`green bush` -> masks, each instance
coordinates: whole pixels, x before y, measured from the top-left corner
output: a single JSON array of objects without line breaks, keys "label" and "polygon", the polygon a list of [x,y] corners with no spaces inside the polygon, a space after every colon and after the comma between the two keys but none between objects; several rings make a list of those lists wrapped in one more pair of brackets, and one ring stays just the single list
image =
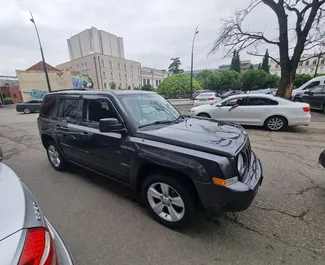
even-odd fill
[{"label": "green bush", "polygon": [[[189,97],[190,91],[190,75],[181,73],[179,74],[175,74],[171,76],[170,76],[162,81],[157,89],[157,93],[158,93],[169,98],[184,98]],[[202,89],[201,88],[201,86],[193,76],[193,91]]]},{"label": "green bush", "polygon": [[141,88],[141,90],[146,91],[153,91],[153,89],[151,85],[149,84],[145,84],[147,85],[143,85]]},{"label": "green bush", "polygon": [[242,74],[242,79],[241,77],[242,83],[242,88],[244,91],[271,88],[275,88],[278,86],[280,78],[276,75],[272,75],[261,69],[259,70],[249,70],[246,72]]},{"label": "green bush", "polygon": [[12,99],[9,97],[5,97],[4,99],[4,103],[7,105],[12,104],[14,103]]},{"label": "green bush", "polygon": [[313,78],[314,77],[308,74],[296,74],[295,83],[294,81],[294,85],[297,89],[299,87]]},{"label": "green bush", "polygon": [[216,82],[217,84],[216,91],[223,91],[234,90],[238,90],[242,89],[242,86],[241,75],[237,72],[233,70],[225,70],[225,71],[217,73],[216,74]]}]

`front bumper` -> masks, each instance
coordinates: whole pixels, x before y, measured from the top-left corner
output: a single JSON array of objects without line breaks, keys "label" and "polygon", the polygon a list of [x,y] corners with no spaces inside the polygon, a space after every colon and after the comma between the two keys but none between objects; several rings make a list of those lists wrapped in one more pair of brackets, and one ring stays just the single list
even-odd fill
[{"label": "front bumper", "polygon": [[56,230],[49,221],[45,218],[47,226],[50,232],[54,242],[56,250],[58,260],[58,264],[67,265],[74,265],[74,263],[71,255],[65,244],[60,236]]},{"label": "front bumper", "polygon": [[207,211],[211,213],[228,212],[233,212],[245,210],[249,207],[257,193],[263,179],[263,173],[261,163],[257,157],[253,152],[251,164],[248,172],[244,179],[226,187],[216,185],[212,183],[200,183],[196,182],[195,184],[201,200],[203,206]]}]

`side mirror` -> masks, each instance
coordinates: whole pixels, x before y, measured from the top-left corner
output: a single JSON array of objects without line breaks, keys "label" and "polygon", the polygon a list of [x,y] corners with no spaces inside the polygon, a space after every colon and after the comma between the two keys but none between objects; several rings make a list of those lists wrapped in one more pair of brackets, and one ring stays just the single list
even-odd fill
[{"label": "side mirror", "polygon": [[100,132],[119,132],[123,130],[124,128],[123,124],[119,123],[117,119],[115,118],[102,118],[104,119],[100,119],[99,124],[99,128]]},{"label": "side mirror", "polygon": [[1,147],[0,148],[0,163],[3,159],[3,153]]},{"label": "side mirror", "polygon": [[223,105],[221,103],[217,103],[216,105],[217,107],[221,107]]}]

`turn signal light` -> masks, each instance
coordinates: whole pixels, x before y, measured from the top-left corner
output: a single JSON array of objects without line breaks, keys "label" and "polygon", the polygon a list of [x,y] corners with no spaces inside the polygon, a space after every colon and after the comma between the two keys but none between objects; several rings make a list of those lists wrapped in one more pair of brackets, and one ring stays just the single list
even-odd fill
[{"label": "turn signal light", "polygon": [[214,177],[212,178],[214,183],[215,184],[221,186],[227,186],[227,180],[222,179]]},{"label": "turn signal light", "polygon": [[310,112],[310,107],[309,106],[307,107],[303,107],[304,112]]}]

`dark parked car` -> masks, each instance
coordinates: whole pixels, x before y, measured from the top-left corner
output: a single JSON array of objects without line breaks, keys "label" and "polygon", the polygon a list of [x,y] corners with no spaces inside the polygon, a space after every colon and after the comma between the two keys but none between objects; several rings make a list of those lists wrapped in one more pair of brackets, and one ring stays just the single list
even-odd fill
[{"label": "dark parked car", "polygon": [[243,94],[244,92],[240,90],[232,90],[224,93],[220,96],[222,100],[223,99],[224,99],[230,96],[234,95]]},{"label": "dark parked car", "polygon": [[43,215],[37,202],[27,187],[11,169],[1,162],[2,158],[2,153],[0,148],[0,241],[0,263],[8,265],[12,264],[31,265],[38,264],[73,265],[73,261],[66,246],[58,233],[49,221]]},{"label": "dark parked car", "polygon": [[35,99],[36,100],[32,100],[22,103],[20,103],[16,105],[16,111],[19,112],[25,112],[23,113],[28,114],[34,112],[39,112],[42,101],[43,100],[39,100]]},{"label": "dark parked car", "polygon": [[52,166],[57,170],[64,170],[70,162],[104,175],[130,187],[134,196],[141,198],[152,214],[158,221],[169,227],[186,227],[195,216],[196,208],[205,208],[212,213],[224,211],[240,211],[248,208],[256,194],[262,181],[262,170],[260,161],[252,150],[248,136],[242,127],[234,124],[199,118],[184,117],[166,100],[154,92],[132,91],[76,91],[71,90],[47,94],[44,99],[38,120],[38,126],[42,142]]},{"label": "dark parked car", "polygon": [[310,91],[306,91],[302,96],[302,101],[308,103],[312,109],[322,110],[325,114],[325,86],[323,85],[319,86],[318,86],[311,90]]},{"label": "dark parked car", "polygon": [[319,159],[319,163],[325,168],[325,149],[320,155]]}]

